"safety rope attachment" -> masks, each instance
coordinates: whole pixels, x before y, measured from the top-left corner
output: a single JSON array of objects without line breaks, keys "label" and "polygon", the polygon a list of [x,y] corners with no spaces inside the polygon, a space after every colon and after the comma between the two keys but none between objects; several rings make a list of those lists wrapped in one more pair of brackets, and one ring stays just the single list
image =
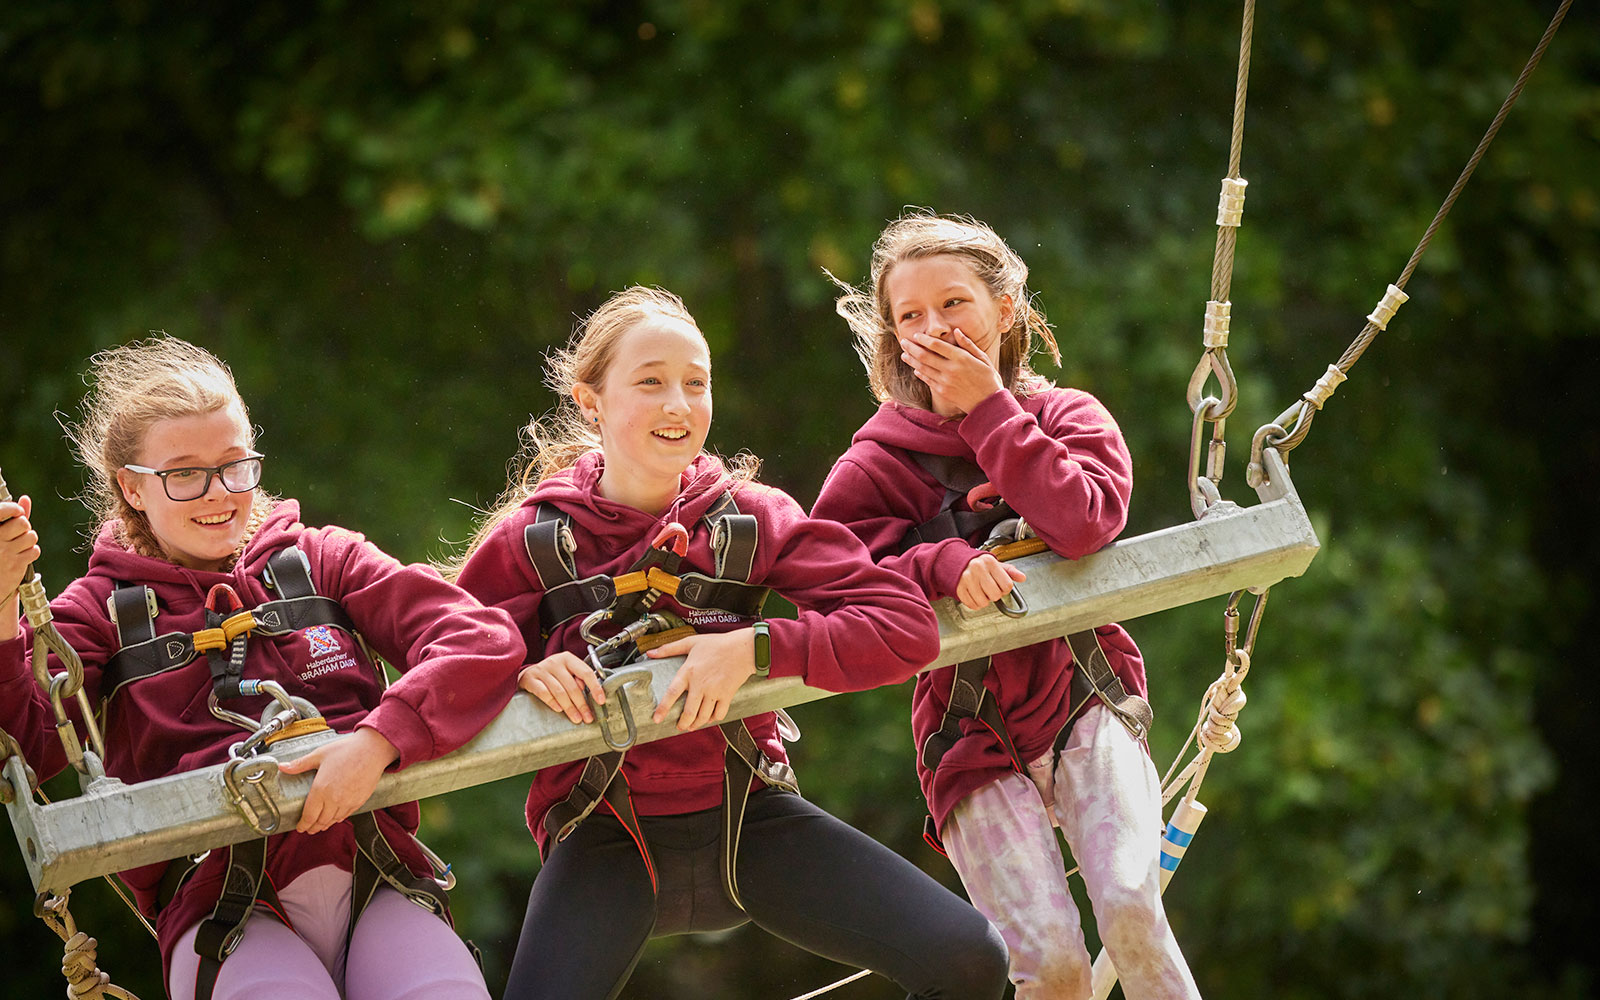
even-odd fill
[{"label": "safety rope attachment", "polygon": [[36,898],[34,912],[63,942],[62,972],[68,983],[67,996],[72,1000],[100,1000],[108,997],[114,1000],[138,1000],[136,995],[111,983],[109,974],[99,969],[97,963],[97,940],[79,930],[68,908],[70,889],[58,895],[43,893]]}]

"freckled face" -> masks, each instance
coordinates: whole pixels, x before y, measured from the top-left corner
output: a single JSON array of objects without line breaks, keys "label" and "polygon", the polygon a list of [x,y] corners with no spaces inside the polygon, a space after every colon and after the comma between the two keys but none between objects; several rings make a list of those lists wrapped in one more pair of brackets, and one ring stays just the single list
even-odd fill
[{"label": "freckled face", "polygon": [[[176,502],[167,496],[160,476],[134,473],[124,469],[116,474],[125,497],[131,505],[145,513],[156,538],[172,561],[192,569],[220,571],[237,549],[247,527],[255,491],[236,493],[227,492],[219,477],[214,477],[206,493],[198,499]],[[170,418],[151,424],[132,463],[162,470],[183,467],[214,467],[252,454],[243,417],[232,406],[209,413]]]},{"label": "freckled face", "polygon": [[574,395],[587,420],[597,416],[606,461],[601,486],[604,495],[648,509],[677,495],[681,474],[703,449],[713,412],[709,350],[701,333],[694,327],[674,318],[651,316],[622,334],[613,362],[599,387],[577,386]]},{"label": "freckled face", "polygon": [[1009,295],[996,298],[965,261],[954,255],[941,254],[927,257],[908,259],[894,265],[885,284],[897,339],[903,342],[918,332],[948,342],[954,342],[954,332],[960,330],[985,353],[992,367],[998,368],[1003,331],[1010,327],[1015,312]]}]

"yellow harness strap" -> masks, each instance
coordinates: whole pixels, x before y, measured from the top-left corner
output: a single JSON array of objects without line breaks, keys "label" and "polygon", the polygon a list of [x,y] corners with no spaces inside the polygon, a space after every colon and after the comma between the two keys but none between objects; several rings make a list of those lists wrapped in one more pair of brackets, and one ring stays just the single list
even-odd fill
[{"label": "yellow harness strap", "polygon": [[654,589],[670,596],[675,596],[681,579],[656,567],[652,567],[647,571],[636,571],[618,576],[613,579],[616,596],[622,596],[639,592],[649,589]]},{"label": "yellow harness strap", "polygon": [[1042,552],[1048,548],[1043,539],[1031,537],[1022,540],[1001,544],[988,551],[999,560],[1006,561]]},{"label": "yellow harness strap", "polygon": [[635,640],[635,644],[640,652],[645,652],[658,647],[696,633],[695,628],[691,625],[685,624],[661,631],[642,635]]},{"label": "yellow harness strap", "polygon": [[323,717],[319,716],[315,716],[308,718],[300,719],[288,724],[280,731],[263,739],[263,746],[269,747],[279,741],[323,731],[330,729]]},{"label": "yellow harness strap", "polygon": [[198,654],[227,648],[235,638],[256,628],[258,624],[250,611],[242,611],[223,621],[219,627],[201,630],[193,634],[194,648]]}]

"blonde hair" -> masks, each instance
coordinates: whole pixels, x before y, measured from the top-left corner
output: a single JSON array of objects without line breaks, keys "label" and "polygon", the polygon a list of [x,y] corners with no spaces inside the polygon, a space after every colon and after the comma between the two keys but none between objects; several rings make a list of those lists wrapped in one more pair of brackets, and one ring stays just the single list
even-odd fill
[{"label": "blonde hair", "polygon": [[[476,527],[464,553],[441,564],[440,571],[453,580],[472,553],[531,496],[538,484],[573,465],[585,453],[602,448],[598,429],[584,418],[572,393],[577,384],[600,388],[618,355],[618,346],[625,334],[640,323],[655,317],[681,322],[700,333],[698,325],[679,296],[660,288],[633,286],[616,293],[580,322],[566,346],[553,350],[546,358],[545,385],[558,396],[554,411],[532,418],[519,432],[520,448],[510,463],[508,486]],[[759,458],[743,451],[725,463],[735,486],[753,482],[759,470]]]},{"label": "blonde hair", "polygon": [[869,286],[860,290],[828,274],[843,293],[836,301],[836,311],[847,321],[856,339],[856,351],[867,371],[872,392],[880,402],[891,400],[923,409],[932,409],[931,392],[902,359],[886,284],[894,267],[903,261],[945,255],[961,259],[997,300],[1008,295],[1013,305],[1013,324],[1001,333],[998,370],[1006,390],[1026,396],[1048,385],[1029,366],[1039,338],[1058,366],[1061,354],[1044,314],[1035,305],[1027,287],[1028,267],[991,227],[968,216],[941,216],[926,210],[914,210],[889,223],[873,245]]},{"label": "blonde hair", "polygon": [[[254,448],[254,433],[247,410],[228,367],[214,355],[183,340],[163,335],[102,351],[92,356],[85,380],[91,386],[82,403],[83,416],[80,422],[62,424],[76,457],[89,474],[89,482],[80,498],[94,515],[88,539],[91,544],[106,524],[115,525],[117,541],[140,554],[165,559],[169,557],[152,530],[146,515],[129,504],[118,482],[117,473],[124,464],[135,463],[150,426],[162,420],[233,409],[245,430],[247,447]],[[277,499],[257,488],[254,492],[251,516],[239,550],[255,532]]]}]

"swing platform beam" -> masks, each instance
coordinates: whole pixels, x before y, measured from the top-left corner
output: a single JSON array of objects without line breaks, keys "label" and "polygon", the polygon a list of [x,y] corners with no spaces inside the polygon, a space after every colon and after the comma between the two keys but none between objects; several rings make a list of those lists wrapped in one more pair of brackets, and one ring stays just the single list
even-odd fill
[{"label": "swing platform beam", "polygon": [[[1020,618],[1008,618],[992,607],[974,613],[947,599],[936,602],[941,638],[940,654],[929,669],[1004,651],[1115,621],[1122,621],[1244,589],[1259,590],[1304,572],[1320,547],[1316,534],[1277,451],[1265,452],[1267,479],[1253,508],[1219,504],[1197,521],[1122,540],[1074,562],[1046,552],[1015,560],[1028,577],[1019,587],[1030,609]],[[130,785],[109,777],[94,780],[82,795],[43,805],[26,794],[14,795],[7,809],[32,881],[38,891],[58,893],[93,877],[216,848],[259,836],[230,801],[222,780],[223,764]],[[453,753],[383,776],[363,811],[428,797],[601,753],[606,749],[597,725],[575,725],[530,697],[517,696],[476,738]],[[746,717],[831,696],[790,676],[746,683],[733,699],[728,719]],[[648,715],[682,662],[682,657],[652,661],[652,707],[634,704],[638,743],[675,735],[676,709],[659,725]],[[296,824],[313,776],[281,774],[266,786],[285,831]],[[300,756],[335,735],[322,733],[277,743],[272,755],[281,762]],[[6,759],[3,774],[19,792],[29,788],[20,756]]]}]

